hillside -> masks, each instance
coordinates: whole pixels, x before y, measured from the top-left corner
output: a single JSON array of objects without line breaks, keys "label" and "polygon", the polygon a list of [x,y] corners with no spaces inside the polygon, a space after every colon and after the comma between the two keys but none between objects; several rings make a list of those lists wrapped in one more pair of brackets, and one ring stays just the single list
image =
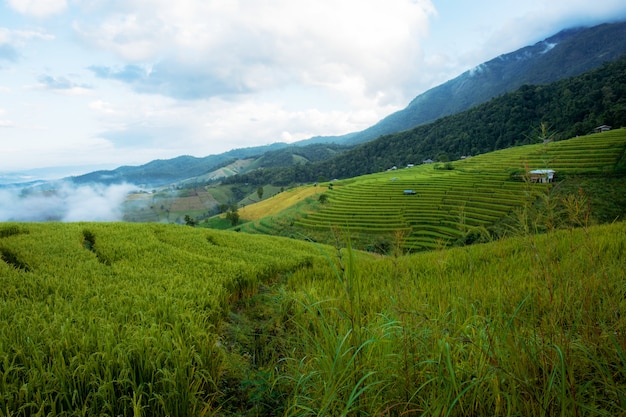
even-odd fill
[{"label": "hillside", "polygon": [[155,160],[140,166],[124,166],[111,170],[103,170],[72,177],[71,181],[77,184],[93,183],[114,184],[126,182],[148,187],[155,187],[170,184],[178,181],[209,174],[235,162],[235,160],[257,157],[265,152],[279,149],[286,146],[286,144],[274,144],[272,145],[232,150],[218,155],[211,155],[201,158],[186,155],[166,160]]},{"label": "hillside", "polygon": [[[279,191],[301,184],[323,182],[333,179],[343,179],[376,172],[383,172],[394,166],[401,168],[410,165],[419,165],[427,159],[445,162],[542,141],[555,141],[585,135],[600,125],[622,126],[626,118],[626,55],[616,61],[584,74],[544,86],[526,86],[469,110],[401,133],[385,136],[349,150],[323,145],[312,145],[302,148],[290,147],[270,152],[248,161],[240,173],[221,180],[221,184],[207,184],[208,176],[195,177],[178,183],[178,191],[167,190],[152,194],[135,195],[127,204],[125,219],[131,221],[182,221],[187,214],[200,221],[218,213],[221,205],[248,204],[259,200],[255,194],[259,187],[267,189],[265,199]],[[610,221],[612,216],[620,215],[621,199],[610,197],[618,202],[613,209],[600,212],[601,221]],[[611,188],[621,189],[619,181],[607,180],[604,195],[612,195]]]},{"label": "hillside", "polygon": [[514,91],[525,84],[543,85],[587,72],[605,63],[613,61],[626,53],[626,22],[604,24],[588,28],[573,28],[562,31],[538,43],[498,57],[479,65],[455,78],[427,91],[413,99],[406,108],[390,115],[374,125],[362,131],[343,136],[315,138],[300,143],[314,142],[333,142],[347,144],[357,144],[369,141],[383,135],[403,131],[434,120],[463,111],[508,92]]},{"label": "hillside", "polygon": [[205,183],[252,170],[267,167],[281,167],[314,162],[327,159],[348,148],[347,147],[333,144],[328,145],[316,144],[305,146],[291,146],[281,143],[271,145],[232,150],[226,153],[199,158],[190,156],[183,156],[166,160],[156,160],[140,166],[125,166],[112,170],[98,171],[70,178],[72,182],[78,184],[92,183],[113,184],[128,182],[147,188],[151,188],[169,185],[182,185],[201,182]]},{"label": "hillside", "polygon": [[[617,60],[578,76],[542,86],[525,85],[517,90],[465,111],[407,131],[381,137],[354,148],[326,161],[300,166],[249,173],[224,179],[224,183],[241,183],[286,185],[293,183],[314,182],[321,178],[346,178],[383,171],[394,166],[405,166],[409,164],[418,164],[427,159],[443,161],[452,160],[543,140],[542,135],[547,135],[556,140],[587,134],[603,124],[621,128],[626,122],[626,55]],[[547,127],[546,132],[541,131],[542,124]]]},{"label": "hillside", "polygon": [[[306,149],[310,144],[333,143],[351,146],[375,139],[382,135],[399,132],[464,110],[516,89],[525,84],[545,84],[585,72],[618,58],[626,52],[626,21],[592,27],[565,30],[539,43],[496,58],[416,97],[404,110],[393,114],[366,130],[339,137],[316,137],[291,145],[276,143],[272,145],[233,150],[225,153],[201,158],[182,156],[169,160],[158,160],[139,166],[126,166],[112,170],[98,171],[71,178],[76,183],[102,183],[107,184],[127,182],[148,187],[167,185],[191,178],[215,179],[220,168],[233,163],[235,159],[259,159],[258,163],[248,168],[262,167],[266,168],[314,162],[331,157],[342,150],[336,145]],[[359,172],[348,174],[329,174],[327,178],[354,176]],[[300,158],[304,152],[314,156]]]},{"label": "hillside", "polygon": [[[242,224],[237,227],[246,232],[302,237],[306,236],[320,242],[333,243],[333,229],[350,230],[355,247],[385,253],[394,250],[411,251],[438,248],[500,238],[520,226],[521,215],[531,218],[544,216],[540,206],[550,204],[553,226],[570,222],[566,216],[567,205],[575,201],[591,210],[586,222],[626,219],[626,128],[611,131],[564,140],[515,147],[447,163],[424,164],[396,169],[316,186],[305,186],[300,189],[316,195],[305,204],[298,201],[300,208],[291,211],[282,194],[241,210]],[[554,182],[533,184],[529,172],[538,169],[555,171]],[[276,213],[275,207],[280,207],[285,211]],[[318,196],[323,193],[324,201]]]},{"label": "hillside", "polygon": [[341,235],[335,248],[294,240],[161,224],[95,223],[5,223],[0,226],[0,408],[6,416],[120,415],[181,416],[424,415],[472,416],[481,415],[624,415],[626,391],[624,315],[626,223],[596,227],[573,228],[540,236],[532,234],[488,244],[405,256],[375,257],[353,251]]}]

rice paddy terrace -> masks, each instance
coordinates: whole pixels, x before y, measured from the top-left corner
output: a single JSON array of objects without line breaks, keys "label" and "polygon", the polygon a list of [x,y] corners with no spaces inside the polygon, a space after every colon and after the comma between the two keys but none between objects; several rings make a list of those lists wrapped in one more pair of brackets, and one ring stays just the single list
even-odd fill
[{"label": "rice paddy terrace", "polygon": [[328,201],[321,209],[296,221],[296,225],[309,229],[345,228],[354,233],[379,234],[402,234],[401,245],[405,250],[421,250],[447,246],[461,238],[473,229],[493,225],[526,202],[532,201],[551,183],[531,183],[512,173],[522,173],[537,169],[554,169],[557,181],[567,175],[609,175],[626,162],[626,128],[561,141],[510,148],[445,164],[430,164],[378,173],[336,183],[327,191]]}]

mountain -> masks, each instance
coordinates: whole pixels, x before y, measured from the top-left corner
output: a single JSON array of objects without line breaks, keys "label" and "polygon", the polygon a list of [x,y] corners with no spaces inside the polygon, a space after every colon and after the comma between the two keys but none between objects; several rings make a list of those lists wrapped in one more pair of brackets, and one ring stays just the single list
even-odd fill
[{"label": "mountain", "polygon": [[602,124],[621,128],[626,122],[626,53],[621,58],[588,72],[546,85],[523,85],[515,91],[503,95],[465,111],[441,118],[433,122],[366,142],[333,158],[317,163],[271,170],[255,171],[225,179],[224,183],[239,183],[283,185],[316,181],[320,178],[348,178],[410,164],[418,164],[427,158],[443,162],[543,140],[559,140],[589,133]]},{"label": "mountain", "polygon": [[[112,184],[126,182],[149,187],[157,187],[174,183],[189,184],[211,181],[226,176],[241,173],[260,168],[284,167],[329,159],[348,148],[334,144],[313,144],[305,146],[292,146],[282,143],[276,143],[271,145],[238,149],[221,154],[199,158],[187,155],[165,160],[156,160],[140,166],[123,166],[113,170],[103,170],[72,177],[72,181],[77,184],[86,183],[95,183]],[[240,162],[252,159],[244,164]]]},{"label": "mountain", "polygon": [[[317,144],[334,144],[352,146],[373,140],[383,135],[404,131],[465,110],[517,89],[526,84],[545,84],[582,73],[616,59],[626,52],[626,22],[604,24],[588,28],[578,28],[565,30],[538,43],[501,56],[484,63],[452,80],[419,95],[404,110],[394,113],[364,131],[333,137],[315,137],[289,145],[283,143],[235,150],[202,158],[183,156],[168,160],[157,160],[141,166],[124,166],[114,170],[98,171],[71,178],[75,183],[113,183],[128,182],[150,186],[165,185],[191,178],[211,177],[210,173],[230,164],[236,159],[260,158],[267,152],[279,151],[248,165],[246,170],[263,167],[274,167],[292,163],[295,174],[291,177],[296,181],[310,180],[302,166],[302,162],[314,162],[320,158],[301,158],[295,148]],[[336,156],[340,148],[327,148],[322,154],[329,158]],[[346,175],[339,170],[329,170],[340,173],[331,177]],[[472,152],[480,148],[471,147],[467,151]],[[287,155],[279,152],[288,148]],[[362,164],[360,170],[366,169],[366,164]]]},{"label": "mountain", "polygon": [[616,59],[626,52],[626,22],[600,24],[593,27],[568,29],[535,44],[495,58],[476,67],[445,83],[431,89],[413,99],[406,108],[390,115],[374,125],[362,131],[341,136],[317,137],[298,142],[304,144],[315,142],[332,142],[350,145],[362,143],[376,138],[382,135],[402,131],[465,110],[508,92],[513,91],[525,84],[546,84],[586,72]]},{"label": "mountain", "polygon": [[211,155],[200,158],[187,155],[165,160],[155,160],[141,166],[124,166],[111,170],[100,170],[77,176],[71,177],[71,181],[78,184],[87,183],[94,183],[111,184],[125,182],[155,187],[168,184],[192,177],[198,177],[219,169],[230,164],[235,160],[261,156],[267,152],[273,151],[289,146],[283,142],[270,145],[237,149],[216,155]]}]

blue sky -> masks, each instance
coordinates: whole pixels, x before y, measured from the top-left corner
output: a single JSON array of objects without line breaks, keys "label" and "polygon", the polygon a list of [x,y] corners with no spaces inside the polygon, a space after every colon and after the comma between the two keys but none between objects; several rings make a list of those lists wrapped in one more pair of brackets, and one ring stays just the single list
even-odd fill
[{"label": "blue sky", "polygon": [[0,0],[0,172],[47,167],[73,167],[81,173],[98,166],[138,165],[154,159],[187,155],[204,156],[237,148],[304,139],[318,135],[337,135],[362,130],[393,112],[404,108],[413,97],[487,60],[541,40],[567,27],[626,19],[626,3],[622,0],[529,0],[524,2],[508,0],[315,0]]}]

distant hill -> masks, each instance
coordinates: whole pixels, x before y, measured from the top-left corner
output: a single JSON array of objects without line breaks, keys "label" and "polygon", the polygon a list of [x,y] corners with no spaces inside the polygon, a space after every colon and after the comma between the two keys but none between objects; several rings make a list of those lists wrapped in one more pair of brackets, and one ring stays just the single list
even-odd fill
[{"label": "distant hill", "polygon": [[[221,154],[198,158],[190,156],[182,156],[167,160],[158,160],[139,166],[125,166],[112,170],[97,171],[71,178],[76,183],[114,183],[129,182],[150,187],[170,184],[193,178],[215,178],[217,171],[232,164],[235,160],[255,158],[244,170],[231,174],[243,173],[259,168],[270,168],[290,166],[294,174],[287,176],[295,182],[312,180],[304,166],[335,157],[344,150],[335,144],[351,147],[391,133],[401,132],[468,109],[527,84],[545,84],[584,72],[616,59],[626,52],[626,22],[601,24],[591,28],[580,28],[565,30],[543,41],[508,54],[502,55],[416,97],[407,108],[391,115],[366,130],[335,137],[316,137],[289,145],[282,143],[234,150]],[[371,160],[354,171],[343,165],[337,169],[326,169],[330,176],[351,176],[367,170],[372,171]],[[467,152],[486,151],[481,147],[468,147]],[[377,161],[377,166],[384,167],[389,159]],[[418,157],[427,154],[425,150],[411,155]],[[429,155],[436,151],[431,149]]]},{"label": "distant hill", "polygon": [[317,137],[302,141],[297,144],[305,144],[315,142],[332,142],[344,144],[359,144],[376,138],[382,135],[402,131],[468,109],[505,93],[513,91],[525,84],[547,84],[562,79],[581,74],[618,58],[626,52],[626,22],[600,24],[594,27],[568,29],[535,44],[495,58],[478,66],[443,84],[433,88],[418,96],[404,109],[390,115],[374,125],[362,131],[341,136]]},{"label": "distant hill", "polygon": [[[189,183],[215,180],[222,177],[241,173],[260,168],[284,167],[326,160],[347,149],[347,147],[333,144],[313,144],[305,146],[292,146],[282,143],[277,143],[272,145],[239,149],[234,150],[221,154],[199,158],[191,156],[181,156],[166,160],[155,160],[140,166],[123,166],[113,170],[101,170],[70,178],[75,183],[97,183],[112,184],[126,182],[149,187],[155,187],[177,183]],[[236,163],[247,159],[253,159],[244,163]]]},{"label": "distant hill", "polygon": [[[321,176],[328,179],[347,178],[411,164],[418,164],[427,158],[443,162],[543,140],[559,140],[589,133],[596,127],[604,124],[622,128],[626,122],[626,55],[619,59],[589,72],[543,86],[525,85],[514,91],[460,113],[441,118],[434,122],[393,134],[386,135],[358,146],[333,158],[318,163],[271,170],[257,171],[224,179],[226,183],[274,184],[279,185],[318,181]],[[540,131],[543,123],[546,132]]]},{"label": "distant hill", "polygon": [[125,182],[149,186],[160,186],[190,178],[205,175],[231,164],[236,160],[260,156],[267,152],[276,150],[289,146],[286,144],[278,143],[270,145],[232,150],[221,154],[200,158],[187,155],[165,160],[155,160],[141,166],[124,166],[111,170],[101,170],[70,178],[75,183],[95,183],[112,184]]}]

